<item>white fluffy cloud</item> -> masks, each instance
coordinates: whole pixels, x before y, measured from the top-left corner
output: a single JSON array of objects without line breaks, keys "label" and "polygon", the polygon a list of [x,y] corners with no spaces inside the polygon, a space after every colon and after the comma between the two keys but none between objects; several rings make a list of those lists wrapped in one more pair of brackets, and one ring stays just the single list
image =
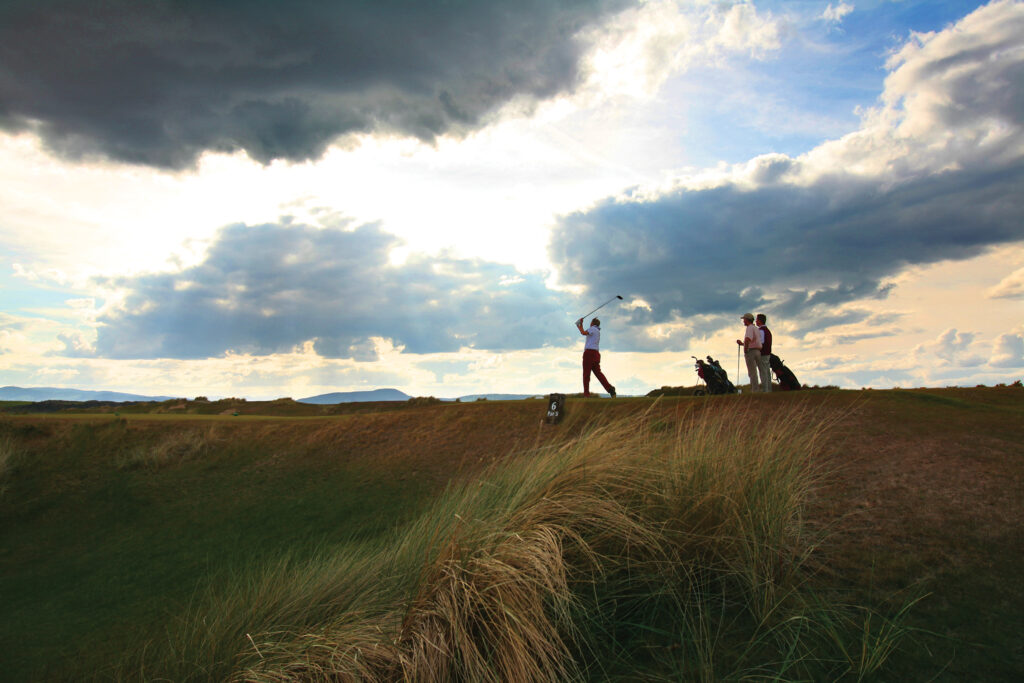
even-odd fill
[{"label": "white fluffy cloud", "polygon": [[909,40],[889,57],[886,65],[889,71],[878,107],[865,112],[862,130],[823,145],[807,155],[801,169],[804,182],[841,167],[848,173],[879,178],[887,182],[899,182],[926,175],[934,175],[987,166],[995,168],[1018,164],[1024,154],[1024,48],[1024,3],[999,0],[971,13],[951,27],[939,32],[913,34]]},{"label": "white fluffy cloud", "polygon": [[836,6],[830,3],[822,13],[821,18],[826,21],[832,23],[839,23],[849,14],[854,11],[854,6],[841,1]]},{"label": "white fluffy cloud", "polygon": [[999,336],[996,340],[993,349],[992,358],[990,363],[993,367],[1002,368],[1024,368],[1024,335],[1008,333]]},{"label": "white fluffy cloud", "polygon": [[713,63],[732,54],[761,58],[781,48],[781,30],[778,20],[769,12],[759,11],[753,3],[744,1],[721,3],[682,3],[675,0],[651,0],[621,13],[587,31],[587,42],[594,46],[584,59],[589,76],[579,95],[584,99],[625,95],[644,98],[654,95],[669,77],[701,64]]},{"label": "white fluffy cloud", "polygon": [[1015,299],[1024,298],[1024,267],[1011,273],[995,286],[988,290],[987,295],[991,298],[998,298]]},{"label": "white fluffy cloud", "polygon": [[959,367],[972,367],[981,365],[987,361],[986,357],[980,353],[975,342],[976,334],[972,332],[962,332],[950,327],[933,340],[918,346],[914,349],[914,354],[928,365],[928,359],[939,359],[947,364],[955,365]]}]

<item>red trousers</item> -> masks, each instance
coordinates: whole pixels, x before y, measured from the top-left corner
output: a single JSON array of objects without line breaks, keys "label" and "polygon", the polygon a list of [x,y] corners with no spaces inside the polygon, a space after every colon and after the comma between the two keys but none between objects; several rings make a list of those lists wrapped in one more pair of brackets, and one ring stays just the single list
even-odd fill
[{"label": "red trousers", "polygon": [[585,349],[583,355],[582,365],[583,371],[583,380],[584,396],[590,396],[589,388],[591,371],[601,383],[608,393],[612,392],[613,388],[600,369],[600,354],[598,350],[592,349]]}]

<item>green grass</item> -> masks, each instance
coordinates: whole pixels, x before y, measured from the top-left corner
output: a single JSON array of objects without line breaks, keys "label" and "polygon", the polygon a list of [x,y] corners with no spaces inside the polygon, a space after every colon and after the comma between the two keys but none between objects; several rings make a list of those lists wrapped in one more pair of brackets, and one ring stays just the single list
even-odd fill
[{"label": "green grass", "polygon": [[[412,514],[429,489],[413,480],[399,481],[356,464],[324,468],[315,462],[283,468],[257,466],[273,455],[273,445],[264,452],[259,443],[229,443],[202,431],[167,430],[151,435],[127,437],[125,421],[61,425],[59,451],[36,451],[22,446],[20,471],[7,482],[8,491],[0,503],[0,595],[4,595],[4,619],[0,621],[0,651],[6,675],[25,681],[41,674],[40,665],[58,673],[69,663],[80,670],[100,667],[118,659],[126,639],[141,631],[159,634],[168,616],[190,600],[198,582],[213,573],[227,582],[233,573],[286,553],[299,558],[315,554],[322,546],[378,534]],[[159,460],[178,457],[177,463]]]},{"label": "green grass", "polygon": [[28,405],[32,402],[28,401],[8,400],[0,400],[0,409],[25,405]]},{"label": "green grass", "polygon": [[0,500],[2,500],[6,494],[11,480],[19,468],[23,459],[23,455],[19,444],[7,434],[0,437]]}]

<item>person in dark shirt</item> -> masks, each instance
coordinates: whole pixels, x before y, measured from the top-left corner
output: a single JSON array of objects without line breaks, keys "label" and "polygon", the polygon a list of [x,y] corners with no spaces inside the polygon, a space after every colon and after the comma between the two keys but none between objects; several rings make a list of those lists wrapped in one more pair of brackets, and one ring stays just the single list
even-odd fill
[{"label": "person in dark shirt", "polygon": [[771,375],[770,358],[772,351],[772,333],[766,325],[766,315],[762,313],[757,315],[755,320],[761,339],[761,355],[758,361],[758,368],[760,376],[761,387],[764,392],[770,392],[772,388]]}]

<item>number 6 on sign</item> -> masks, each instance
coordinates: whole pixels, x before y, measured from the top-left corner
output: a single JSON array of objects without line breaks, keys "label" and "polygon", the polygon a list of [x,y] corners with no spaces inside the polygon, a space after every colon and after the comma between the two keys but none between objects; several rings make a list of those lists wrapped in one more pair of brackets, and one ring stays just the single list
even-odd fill
[{"label": "number 6 on sign", "polygon": [[548,407],[545,420],[548,424],[556,424],[561,421],[564,412],[565,394],[549,394],[548,401]]}]

